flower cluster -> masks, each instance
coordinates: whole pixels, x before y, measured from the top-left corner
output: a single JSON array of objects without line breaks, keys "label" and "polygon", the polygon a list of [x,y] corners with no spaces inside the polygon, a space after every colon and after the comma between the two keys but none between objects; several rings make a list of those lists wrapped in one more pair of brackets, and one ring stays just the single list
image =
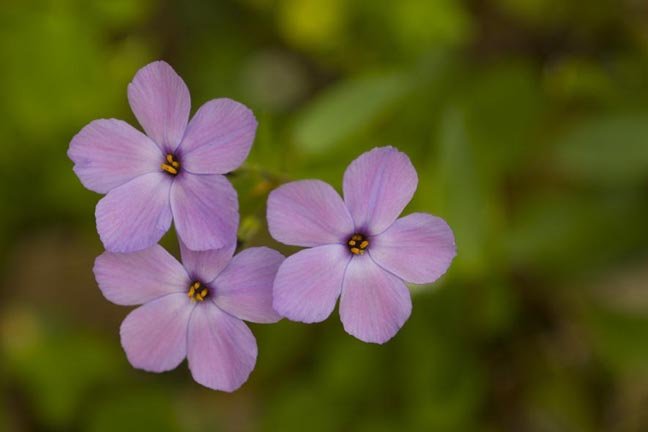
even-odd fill
[{"label": "flower cluster", "polygon": [[[246,248],[234,256],[239,217],[237,192],[224,175],[238,168],[248,156],[258,125],[251,110],[230,99],[214,99],[202,105],[190,121],[190,94],[184,82],[168,64],[159,60],[140,69],[128,87],[128,101],[145,134],[120,120],[102,119],[91,122],[72,139],[68,154],[84,187],[105,195],[96,206],[97,230],[106,251],[95,260],[94,273],[103,295],[116,305],[137,306],[123,321],[120,331],[122,346],[132,366],[155,373],[175,369],[186,357],[194,380],[209,388],[232,392],[245,382],[257,362],[256,340],[244,321],[270,324],[283,318],[310,323],[327,319],[340,296],[340,316],[346,331],[364,342],[383,343],[392,338],[408,319],[412,306],[406,283],[429,284],[445,273],[455,255],[454,234],[442,219],[420,212],[398,218],[417,188],[417,175],[408,157],[392,147],[376,148],[353,161],[344,174],[344,200],[326,183],[312,179],[287,183],[270,194],[266,211],[270,233],[278,242],[307,248],[285,259],[279,252],[265,247]],[[182,264],[157,244],[173,223],[179,240]]]}]

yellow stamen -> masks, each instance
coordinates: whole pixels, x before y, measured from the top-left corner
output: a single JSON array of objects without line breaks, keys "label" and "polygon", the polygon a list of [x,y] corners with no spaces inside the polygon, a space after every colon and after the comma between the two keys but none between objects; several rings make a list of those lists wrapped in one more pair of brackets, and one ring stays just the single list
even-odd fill
[{"label": "yellow stamen", "polygon": [[209,295],[209,291],[207,287],[203,286],[200,282],[194,282],[189,288],[188,293],[188,297],[190,297],[193,301],[197,301],[201,302],[205,300],[205,298]]},{"label": "yellow stamen", "polygon": [[162,164],[161,167],[162,170],[167,172],[173,175],[175,175],[178,173],[177,169],[172,166],[166,164]]},{"label": "yellow stamen", "polygon": [[362,234],[353,234],[347,242],[348,247],[350,252],[355,255],[363,255],[365,251],[368,247],[370,243],[366,237]]},{"label": "yellow stamen", "polygon": [[178,162],[173,154],[167,154],[165,157],[166,163],[161,164],[161,169],[166,172],[173,175],[177,175],[180,168],[180,163]]}]

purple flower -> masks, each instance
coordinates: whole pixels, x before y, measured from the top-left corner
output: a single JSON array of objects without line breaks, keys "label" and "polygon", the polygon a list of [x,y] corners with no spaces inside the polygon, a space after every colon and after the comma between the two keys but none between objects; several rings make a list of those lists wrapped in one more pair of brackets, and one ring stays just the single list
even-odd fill
[{"label": "purple flower", "polygon": [[375,148],[350,163],[343,180],[344,202],[330,185],[318,180],[307,180],[288,183],[272,192],[268,201],[267,217],[271,235],[282,243],[309,248],[287,258],[281,266],[274,283],[273,306],[278,313],[292,320],[310,323],[323,321],[331,314],[340,295],[340,318],[347,332],[365,342],[384,343],[393,337],[409,317],[412,305],[409,291],[403,281],[419,284],[431,283],[445,273],[456,253],[453,233],[444,220],[428,214],[416,213],[397,219],[414,194],[418,181],[416,171],[406,155],[391,147]]},{"label": "purple flower", "polygon": [[119,305],[142,305],[130,313],[121,324],[121,343],[131,364],[137,368],[153,372],[162,372],[176,368],[186,357],[193,377],[198,383],[215,390],[234,391],[246,381],[256,362],[257,350],[255,338],[243,320],[261,323],[277,322],[281,317],[272,309],[272,285],[276,272],[284,257],[272,249],[261,247],[247,249],[232,258],[234,246],[203,252],[192,251],[181,245],[182,265],[158,244],[145,250],[130,254],[105,252],[96,259],[94,272],[100,288],[106,298]]},{"label": "purple flower", "polygon": [[129,104],[147,135],[118,119],[97,119],[81,130],[71,141],[68,155],[75,164],[74,171],[86,188],[107,195],[99,201],[96,210],[97,230],[106,249],[115,252],[130,252],[142,250],[157,243],[168,230],[173,219],[177,233],[186,246],[193,250],[218,249],[234,241],[239,218],[237,192],[223,175],[239,167],[249,153],[255,134],[257,123],[252,112],[242,104],[228,99],[216,99],[203,104],[189,123],[190,95],[184,82],[166,62],[157,61],[139,70],[128,87]]}]

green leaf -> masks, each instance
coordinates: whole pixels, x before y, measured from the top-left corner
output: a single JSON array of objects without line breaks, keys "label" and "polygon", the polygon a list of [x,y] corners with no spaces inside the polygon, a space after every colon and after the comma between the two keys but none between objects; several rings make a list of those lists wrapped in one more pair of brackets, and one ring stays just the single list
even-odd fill
[{"label": "green leaf", "polygon": [[75,419],[94,388],[98,385],[107,383],[120,377],[117,347],[106,344],[104,340],[93,337],[84,333],[76,333],[67,328],[62,332],[54,332],[41,328],[47,324],[27,315],[14,325],[26,324],[34,327],[30,332],[32,336],[26,338],[27,342],[10,345],[7,355],[8,370],[22,385],[39,420],[47,424],[54,425],[63,430]]},{"label": "green leaf", "polygon": [[535,142],[541,129],[541,121],[545,102],[537,74],[528,64],[521,62],[514,62],[477,71],[472,75],[465,91],[466,123],[470,128],[470,140],[475,143],[475,149],[480,165],[492,171],[503,170],[511,171],[518,170],[521,163],[528,159],[531,152],[535,150]]},{"label": "green leaf", "polygon": [[509,256],[511,265],[527,268],[535,268],[548,273],[553,277],[580,271],[590,272],[592,267],[599,268],[643,245],[647,234],[645,221],[648,210],[641,197],[633,194],[612,193],[608,194],[560,193],[531,195],[521,202],[510,223],[510,227],[501,240]]},{"label": "green leaf", "polygon": [[648,178],[648,113],[634,113],[633,114],[613,115],[590,119],[575,127],[558,140],[557,147],[557,158],[559,164],[565,172],[579,179],[599,184],[618,186],[639,183]]},{"label": "green leaf", "polygon": [[314,100],[297,120],[294,131],[294,140],[297,148],[307,153],[320,153],[339,143],[350,136],[359,132],[368,127],[381,115],[393,107],[395,102],[406,94],[411,87],[405,75],[394,73],[382,73],[372,74],[354,78],[335,84]]},{"label": "green leaf", "polygon": [[[100,405],[89,419],[89,424],[86,430],[90,432],[111,432],[115,431],[128,432],[138,432],[148,430],[152,430],[160,432],[174,432],[180,430],[174,411],[173,401],[164,390],[147,389],[121,393],[119,396],[109,399]],[[199,411],[199,407],[194,407]]]},{"label": "green leaf", "polygon": [[528,410],[534,413],[533,418],[535,422],[554,425],[554,430],[577,432],[586,432],[595,431],[594,412],[595,408],[591,401],[595,395],[587,388],[583,374],[575,373],[572,369],[564,367],[557,367],[550,363],[545,363],[546,359],[540,356],[527,366],[533,369],[533,375],[528,378],[530,382],[528,386]]},{"label": "green leaf", "polygon": [[464,110],[458,107],[451,107],[443,116],[440,133],[438,158],[435,162],[438,175],[437,185],[443,204],[443,214],[453,229],[456,239],[458,254],[454,265],[465,272],[472,274],[478,274],[487,270],[492,272],[493,268],[487,265],[488,260],[492,258],[488,241],[496,225],[496,206],[498,202],[492,182],[479,165],[467,129]]},{"label": "green leaf", "polygon": [[486,378],[484,365],[480,363],[474,348],[465,337],[465,329],[470,319],[466,317],[466,295],[474,296],[461,286],[455,285],[446,289],[418,297],[416,303],[417,312],[413,315],[397,337],[400,341],[395,348],[400,350],[398,359],[399,367],[393,372],[399,384],[399,390],[404,401],[403,406],[410,424],[405,430],[424,431],[476,431],[476,416],[486,397],[485,390]]},{"label": "green leaf", "polygon": [[[422,1],[418,0],[402,0],[393,3],[388,7],[383,9],[395,38],[403,51],[415,53],[426,52],[431,46],[446,45],[458,45],[467,39],[472,29],[471,17],[462,1],[453,0]],[[369,2],[367,7],[374,7],[374,3]]]},{"label": "green leaf", "polygon": [[633,315],[609,310],[602,307],[594,306],[587,314],[587,322],[592,340],[594,349],[603,360],[614,370],[634,376],[648,376],[648,317],[641,315]]}]

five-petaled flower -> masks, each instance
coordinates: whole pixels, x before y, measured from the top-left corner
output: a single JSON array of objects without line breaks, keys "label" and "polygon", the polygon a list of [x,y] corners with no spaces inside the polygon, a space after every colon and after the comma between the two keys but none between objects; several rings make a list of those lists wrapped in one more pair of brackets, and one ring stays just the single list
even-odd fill
[{"label": "five-petaled flower", "polygon": [[145,249],[157,243],[168,230],[173,219],[178,236],[191,250],[206,250],[224,247],[235,239],[239,216],[237,193],[224,175],[240,166],[249,153],[256,131],[257,123],[252,112],[242,104],[228,99],[213,99],[200,107],[189,123],[190,97],[186,84],[166,62],[158,61],[141,68],[128,87],[128,97],[131,108],[147,135],[142,133],[123,121],[114,119],[95,120],[82,129],[71,141],[68,155],[75,164],[74,171],[86,188],[107,195],[99,201],[96,210],[97,230],[106,249],[113,252],[132,252]]},{"label": "five-petaled flower", "polygon": [[416,213],[397,219],[414,194],[418,181],[416,171],[406,155],[391,147],[382,147],[365,153],[350,164],[345,173],[343,181],[344,201],[329,184],[316,180],[304,180],[285,184],[271,193],[268,201],[267,218],[271,235],[282,243],[309,248],[292,255],[283,262],[275,279],[273,304],[276,311],[289,319],[308,323],[323,321],[331,314],[339,296],[341,320],[347,332],[365,342],[384,343],[395,335],[409,317],[412,305],[409,291],[404,282],[424,284],[433,282],[445,273],[456,253],[453,233],[445,221],[429,214]]},{"label": "five-petaled flower", "polygon": [[[416,213],[397,219],[416,191],[418,176],[408,157],[392,147],[377,148],[352,161],[344,174],[344,201],[330,185],[314,179],[288,183],[269,194],[267,214],[269,229],[276,241],[307,248],[286,259],[280,253],[265,247],[250,248],[233,257],[239,218],[237,193],[224,175],[240,166],[249,153],[258,124],[249,108],[229,99],[215,99],[203,104],[189,122],[190,94],[184,82],[166,62],[157,61],[139,70],[128,87],[128,101],[146,135],[120,120],[102,119],[91,122],[72,139],[68,153],[78,177],[88,189],[105,194],[96,207],[97,230],[107,250],[96,259],[94,273],[105,298],[119,305],[141,305],[124,319],[120,331],[122,345],[132,366],[156,373],[174,369],[186,358],[195,381],[216,390],[234,391],[246,381],[257,360],[256,340],[243,320],[261,323],[277,322],[283,316],[296,321],[319,322],[330,316],[340,296],[340,316],[346,332],[366,342],[383,343],[392,338],[410,316],[412,305],[406,282],[421,284],[432,283],[446,272],[456,253],[454,234],[443,219],[424,213]],[[157,243],[173,222],[180,241],[182,265]]]},{"label": "five-petaled flower", "polygon": [[143,251],[127,254],[104,252],[95,262],[94,272],[101,290],[107,299],[119,305],[142,305],[130,313],[121,324],[121,341],[129,361],[134,367],[153,372],[167,371],[175,368],[187,357],[192,376],[199,383],[215,390],[234,391],[244,383],[255,366],[257,351],[255,338],[243,320],[260,323],[272,323],[282,318],[272,309],[272,284],[277,270],[284,258],[280,253],[265,247],[248,248],[232,258],[234,246],[203,252],[192,251],[181,245],[182,265],[158,244]]}]

